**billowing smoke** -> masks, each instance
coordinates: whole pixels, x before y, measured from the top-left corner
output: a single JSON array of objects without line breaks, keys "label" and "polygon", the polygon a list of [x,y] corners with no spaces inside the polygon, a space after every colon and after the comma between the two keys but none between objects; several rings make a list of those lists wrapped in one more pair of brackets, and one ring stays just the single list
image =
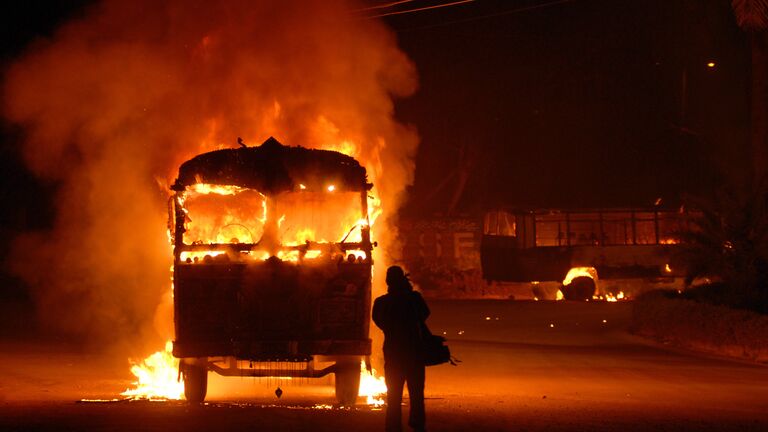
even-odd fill
[{"label": "billowing smoke", "polygon": [[[394,120],[393,98],[409,96],[416,89],[415,67],[398,48],[393,34],[379,21],[357,19],[349,12],[361,6],[343,1],[167,0],[106,1],[90,8],[81,19],[64,24],[50,40],[38,42],[6,71],[4,116],[26,128],[23,156],[32,171],[61,185],[56,201],[57,215],[54,230],[27,234],[16,240],[13,268],[32,287],[43,325],[53,330],[90,341],[151,340],[157,346],[155,313],[163,297],[168,297],[171,257],[166,231],[168,188],[180,163],[202,152],[235,145],[238,136],[252,146],[272,135],[285,144],[349,150],[367,167],[387,217],[395,212],[403,189],[412,179],[416,133]],[[394,244],[386,219],[379,219],[373,230],[385,248]]]}]

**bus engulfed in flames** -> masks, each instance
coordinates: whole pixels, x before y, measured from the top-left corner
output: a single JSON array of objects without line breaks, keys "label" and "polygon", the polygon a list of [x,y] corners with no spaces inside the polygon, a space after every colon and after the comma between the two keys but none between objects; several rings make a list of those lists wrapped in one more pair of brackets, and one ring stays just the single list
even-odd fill
[{"label": "bus engulfed in flames", "polygon": [[[259,147],[219,150],[197,156],[181,166],[169,204],[169,230],[174,248],[173,285],[175,336],[171,351],[159,352],[133,367],[137,387],[123,393],[130,397],[177,399],[183,393],[188,401],[201,402],[206,398],[208,371],[227,376],[278,377],[320,377],[334,373],[337,400],[344,405],[354,404],[359,394],[365,396],[369,405],[380,406],[386,389],[382,380],[363,366],[372,349],[369,334],[372,263],[371,227],[378,212],[376,199],[371,196],[365,169],[355,159],[337,152],[284,146],[272,138]],[[331,365],[316,369],[316,361]]]}]

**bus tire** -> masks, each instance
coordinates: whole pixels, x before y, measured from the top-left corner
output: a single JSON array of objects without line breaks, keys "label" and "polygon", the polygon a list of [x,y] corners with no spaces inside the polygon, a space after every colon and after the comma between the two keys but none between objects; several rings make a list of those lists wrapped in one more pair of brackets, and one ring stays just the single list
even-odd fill
[{"label": "bus tire", "polygon": [[564,285],[561,289],[564,300],[584,301],[592,299],[596,290],[596,286],[594,281],[592,278],[585,276],[581,276],[573,279],[570,284]]},{"label": "bus tire", "polygon": [[347,360],[340,360],[336,362],[335,379],[335,392],[336,398],[339,404],[345,406],[351,406],[355,405],[358,396],[360,380],[360,360],[356,358]]},{"label": "bus tire", "polygon": [[184,392],[186,400],[191,403],[201,403],[205,400],[207,389],[208,372],[206,368],[197,364],[182,364],[182,372],[184,383]]}]

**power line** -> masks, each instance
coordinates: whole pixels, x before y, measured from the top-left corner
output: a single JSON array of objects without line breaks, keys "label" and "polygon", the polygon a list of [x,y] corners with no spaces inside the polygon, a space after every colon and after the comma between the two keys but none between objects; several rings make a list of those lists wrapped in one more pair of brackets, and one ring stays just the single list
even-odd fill
[{"label": "power line", "polygon": [[427,29],[468,22],[518,13],[555,6],[576,1],[577,0],[557,0],[541,4],[516,8],[500,12],[494,13],[463,19],[450,21],[406,29],[396,30],[396,32],[400,32],[418,30]]},{"label": "power line", "polygon": [[383,9],[395,6],[406,3],[412,2],[417,0],[398,0],[400,1],[396,1],[384,4],[367,7],[354,10],[354,12],[359,12],[378,9]]},{"label": "power line", "polygon": [[460,5],[476,1],[474,0],[459,0],[453,2],[417,8],[410,9],[401,11],[389,12],[377,15],[367,16],[362,18],[366,19],[370,19],[377,18],[394,15],[398,15],[429,10],[437,9],[446,7]]}]

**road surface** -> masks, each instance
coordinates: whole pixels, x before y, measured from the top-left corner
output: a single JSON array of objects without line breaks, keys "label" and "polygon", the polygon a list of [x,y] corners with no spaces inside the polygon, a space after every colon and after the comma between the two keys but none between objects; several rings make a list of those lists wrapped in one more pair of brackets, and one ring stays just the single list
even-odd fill
[{"label": "road surface", "polygon": [[[485,301],[432,301],[429,324],[435,334],[444,332],[456,357],[463,361],[458,367],[443,365],[427,369],[427,410],[429,431],[768,431],[768,367],[689,353],[659,346],[627,333],[632,303],[598,303]],[[333,408],[332,384],[329,378],[318,382],[212,378],[208,404],[194,407],[182,402],[77,402],[82,399],[113,399],[131,383],[126,361],[109,354],[84,354],[64,345],[14,340],[0,343],[0,430],[202,431],[209,430],[332,431],[383,430],[383,412],[360,404],[352,409]],[[280,400],[272,394],[278,384],[285,392]]]}]

